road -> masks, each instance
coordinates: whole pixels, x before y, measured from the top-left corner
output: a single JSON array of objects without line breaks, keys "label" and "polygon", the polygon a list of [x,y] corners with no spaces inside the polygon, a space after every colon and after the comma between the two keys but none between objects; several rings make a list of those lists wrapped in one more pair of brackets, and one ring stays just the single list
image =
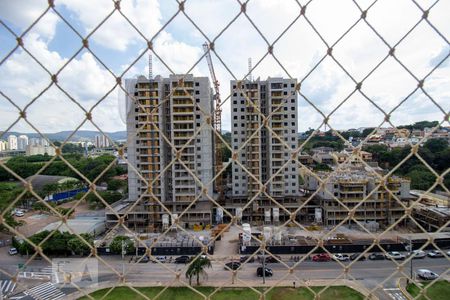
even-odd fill
[{"label": "road", "polygon": [[[337,278],[352,280],[356,284],[371,290],[381,299],[402,299],[389,296],[389,292],[395,293],[397,278],[405,276],[397,271],[397,266],[390,260],[373,261],[367,260],[354,262],[349,269],[347,274],[343,274],[344,268],[336,262],[319,262],[305,261],[296,266],[291,275],[287,267],[280,263],[270,263],[266,265],[273,270],[274,276],[266,279],[266,285],[280,284],[281,279],[283,285],[292,285],[294,281],[298,287],[311,281],[330,280]],[[176,272],[180,273],[180,280],[187,282],[185,277],[186,265],[179,265],[171,263],[160,264],[156,263],[129,263],[129,257],[123,261],[118,257],[102,257],[112,268],[98,261],[98,282],[117,282],[119,278],[115,271],[121,273],[125,269],[126,275],[126,280],[130,282],[166,285],[173,284]],[[244,281],[249,285],[262,285],[262,278],[256,277],[256,269],[261,263],[249,263],[244,265],[236,272],[236,276],[233,281],[233,272],[224,269],[223,262],[213,260],[211,269],[207,269],[208,277],[205,284],[216,285],[242,285]],[[447,272],[450,268],[450,262],[443,258],[426,258],[413,260],[414,271],[420,268],[429,269],[439,274]],[[26,269],[28,276],[35,274],[40,276],[50,269],[47,261],[41,261],[33,261]],[[23,262],[25,258],[15,257],[1,265],[2,269],[11,272],[15,272],[19,261]],[[409,261],[403,269],[404,274],[410,274]],[[294,265],[287,257],[284,262],[290,267]],[[376,288],[381,283],[382,288]],[[343,264],[349,265],[350,261]]]}]

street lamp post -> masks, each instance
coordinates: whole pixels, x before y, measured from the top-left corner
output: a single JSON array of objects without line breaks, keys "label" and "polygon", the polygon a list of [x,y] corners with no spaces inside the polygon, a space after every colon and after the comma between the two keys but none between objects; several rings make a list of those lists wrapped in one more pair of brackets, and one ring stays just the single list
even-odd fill
[{"label": "street lamp post", "polygon": [[121,250],[122,260],[122,273],[124,276],[125,271],[124,273],[125,266],[124,263],[125,247],[125,242],[123,239],[121,242],[121,248],[122,252]]},{"label": "street lamp post", "polygon": [[263,256],[262,261],[263,259],[262,263],[263,267],[262,273],[263,271],[263,284],[265,284],[265,246],[263,249]]},{"label": "street lamp post", "polygon": [[411,256],[410,263],[410,276],[411,280],[413,276],[413,261],[414,257],[412,256],[413,254],[412,243],[411,236],[409,236],[409,242],[410,258]]}]

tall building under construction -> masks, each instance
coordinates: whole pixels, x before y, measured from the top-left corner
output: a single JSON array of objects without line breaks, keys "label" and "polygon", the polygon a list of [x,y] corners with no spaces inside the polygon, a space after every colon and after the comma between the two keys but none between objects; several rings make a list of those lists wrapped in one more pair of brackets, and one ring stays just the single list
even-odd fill
[{"label": "tall building under construction", "polygon": [[[272,221],[279,217],[289,217],[286,213],[278,210],[277,206],[271,202],[268,196],[279,199],[284,206],[293,210],[298,206],[297,199],[299,195],[299,178],[298,165],[292,158],[292,150],[298,148],[298,104],[295,89],[297,83],[296,79],[270,78],[266,80],[253,80],[231,81],[231,94],[232,140],[231,144],[234,151],[238,151],[236,160],[233,164],[232,193],[233,203],[228,206],[231,210],[253,198],[257,199],[249,212],[252,216],[247,218],[244,210],[244,219]],[[260,182],[267,183],[266,194],[261,193]]]},{"label": "tall building under construction", "polygon": [[[142,76],[126,81],[127,99],[127,155],[131,166],[128,171],[129,203],[140,200],[138,205],[127,217],[127,226],[141,230],[167,226],[170,221],[169,213],[179,215],[194,201],[196,201],[185,214],[181,216],[179,224],[186,227],[195,224],[209,224],[211,220],[211,204],[206,195],[213,197],[213,134],[212,127],[206,124],[213,111],[212,92],[209,79],[205,77],[171,75],[168,79],[157,75],[153,80]],[[160,205],[159,200],[165,207]]]}]

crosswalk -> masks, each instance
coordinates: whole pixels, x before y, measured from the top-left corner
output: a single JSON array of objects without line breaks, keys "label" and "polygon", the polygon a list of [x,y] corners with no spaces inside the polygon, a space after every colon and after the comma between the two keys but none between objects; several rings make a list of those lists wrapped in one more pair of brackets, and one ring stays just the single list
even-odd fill
[{"label": "crosswalk", "polygon": [[56,272],[53,272],[53,270],[51,266],[49,267],[45,267],[41,269],[38,271],[29,271],[19,272],[18,278],[22,278],[35,279],[47,280],[51,280],[57,277]]},{"label": "crosswalk", "polygon": [[14,290],[16,286],[16,282],[15,284],[12,280],[0,280],[0,286],[1,290],[0,295],[6,296],[12,293]]},{"label": "crosswalk", "polygon": [[387,288],[383,290],[385,291],[387,295],[389,295],[391,299],[396,300],[407,300],[399,288]]},{"label": "crosswalk", "polygon": [[67,296],[66,295],[65,293],[64,293],[53,284],[49,282],[46,282],[29,289],[24,292],[24,294],[29,296],[34,299],[39,300],[52,300],[61,299]]}]

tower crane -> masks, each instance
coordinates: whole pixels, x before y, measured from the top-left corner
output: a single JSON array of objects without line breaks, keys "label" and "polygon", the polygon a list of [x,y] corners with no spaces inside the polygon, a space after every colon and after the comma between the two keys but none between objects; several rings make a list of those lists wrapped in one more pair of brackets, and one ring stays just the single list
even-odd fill
[{"label": "tower crane", "polygon": [[[217,134],[221,135],[221,110],[222,112],[221,103],[220,92],[219,88],[220,84],[216,77],[210,53],[208,44],[205,42],[203,46],[207,63],[209,68],[210,73],[212,82],[214,87],[214,94],[213,98],[214,100],[214,104],[213,127]],[[220,138],[216,137],[214,151],[215,149],[215,175],[219,174],[223,167],[222,158],[222,142]],[[216,179],[216,190],[219,195],[219,200],[223,200],[224,194],[223,190],[222,173]]]}]

